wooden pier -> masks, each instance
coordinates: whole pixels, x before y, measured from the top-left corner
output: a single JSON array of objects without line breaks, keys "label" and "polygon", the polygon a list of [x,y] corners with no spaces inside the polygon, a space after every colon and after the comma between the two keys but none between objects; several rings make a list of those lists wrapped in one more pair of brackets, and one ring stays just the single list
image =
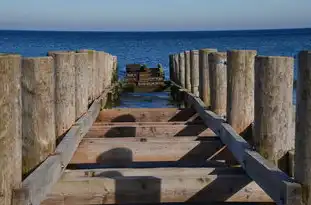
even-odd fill
[{"label": "wooden pier", "polygon": [[74,52],[49,52],[48,57],[32,58],[24,58],[18,55],[8,54],[0,54],[0,119],[0,205],[28,205],[125,204],[196,203],[241,202],[287,205],[300,205],[310,204],[310,167],[310,104],[311,54],[307,50],[299,53],[299,65],[296,120],[293,119],[293,108],[292,101],[294,60],[290,57],[266,57],[257,55],[257,51],[239,50],[230,50],[225,53],[212,49],[201,49],[170,55],[170,81],[172,96],[183,103],[180,108],[144,108],[104,109],[108,95],[113,89],[116,83],[113,77],[116,70],[116,57],[101,51],[82,50]]}]

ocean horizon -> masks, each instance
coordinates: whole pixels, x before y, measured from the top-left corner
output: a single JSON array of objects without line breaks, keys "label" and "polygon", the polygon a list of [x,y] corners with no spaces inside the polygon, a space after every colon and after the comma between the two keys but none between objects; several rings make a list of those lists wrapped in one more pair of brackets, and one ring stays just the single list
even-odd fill
[{"label": "ocean horizon", "polygon": [[48,51],[55,50],[66,50],[93,49],[107,52],[118,57],[119,75],[120,79],[125,75],[125,64],[135,63],[146,64],[150,67],[156,67],[158,63],[162,64],[167,80],[169,77],[169,54],[181,52],[187,50],[207,48],[215,48],[223,52],[232,49],[240,49],[257,50],[258,55],[273,56],[291,56],[295,58],[294,75],[296,79],[297,61],[296,57],[299,51],[304,50],[311,50],[311,28],[300,28],[298,29],[275,29],[253,30],[210,31],[159,31],[155,32],[145,31],[116,32],[110,31],[50,31],[0,30],[0,52],[5,53],[17,53],[27,57],[46,56]]}]

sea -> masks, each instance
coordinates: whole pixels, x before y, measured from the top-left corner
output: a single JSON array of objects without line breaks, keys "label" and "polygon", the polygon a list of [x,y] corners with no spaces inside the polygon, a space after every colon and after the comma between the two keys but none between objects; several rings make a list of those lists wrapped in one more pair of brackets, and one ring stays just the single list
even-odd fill
[{"label": "sea", "polygon": [[[230,49],[253,49],[258,51],[258,55],[287,56],[291,56],[295,58],[294,78],[296,78],[297,72],[297,55],[300,50],[311,50],[311,29],[280,29],[278,30],[254,30],[232,31],[213,31],[181,32],[74,32],[52,31],[16,31],[0,30],[0,52],[18,53],[27,57],[46,56],[48,51],[54,50],[64,50],[93,49],[108,52],[118,57],[119,73],[119,79],[125,75],[125,65],[129,63],[137,63],[146,64],[151,67],[155,67],[160,62],[164,68],[166,78],[169,78],[169,54],[180,52],[186,50],[206,48],[216,48],[220,51],[226,51]],[[126,93],[121,96],[121,101],[118,107],[166,107],[173,106],[168,103],[169,97],[168,93]],[[293,99],[295,104],[295,91]]]}]

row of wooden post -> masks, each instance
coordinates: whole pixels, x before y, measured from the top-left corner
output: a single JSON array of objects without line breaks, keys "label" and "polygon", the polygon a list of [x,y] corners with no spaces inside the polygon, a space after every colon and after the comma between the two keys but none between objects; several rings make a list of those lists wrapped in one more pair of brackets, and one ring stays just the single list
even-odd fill
[{"label": "row of wooden post", "polygon": [[[201,98],[205,105],[218,115],[225,116],[229,124],[239,133],[243,133],[251,128],[252,137],[251,142],[259,153],[264,157],[277,165],[289,174],[293,174],[296,180],[303,185],[304,196],[306,196],[304,203],[311,203],[311,161],[311,51],[301,51],[298,56],[298,69],[296,111],[296,118],[294,113],[293,98],[293,82],[294,58],[277,56],[259,56],[255,50],[230,50],[226,52],[219,52],[215,49],[203,49],[187,51],[177,54],[170,55],[170,65],[171,79]],[[294,150],[295,167],[291,169],[288,154]]]},{"label": "row of wooden post", "polygon": [[90,104],[103,93],[104,89],[108,88],[113,83],[112,78],[115,73],[117,68],[116,57],[104,52],[92,50],[81,50],[77,51],[66,51],[48,52],[47,57],[26,58],[16,54],[0,54],[0,169],[0,205],[11,205],[12,189],[19,188],[22,181],[22,175],[27,175],[51,154],[53,154],[57,142],[75,122],[79,118],[87,111]]}]

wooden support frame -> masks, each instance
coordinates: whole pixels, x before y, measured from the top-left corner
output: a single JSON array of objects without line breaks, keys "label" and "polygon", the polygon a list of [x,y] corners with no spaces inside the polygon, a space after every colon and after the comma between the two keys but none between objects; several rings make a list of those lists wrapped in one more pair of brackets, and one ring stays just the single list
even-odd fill
[{"label": "wooden support frame", "polygon": [[65,135],[60,144],[56,147],[55,152],[51,155],[41,164],[23,181],[20,189],[14,190],[13,204],[20,205],[38,205],[44,200],[46,196],[51,190],[53,186],[60,178],[66,167],[69,163],[83,137],[84,137],[92,125],[95,121],[100,111],[101,107],[101,101],[107,94],[111,89],[111,87],[104,90],[101,96],[96,99],[92,104],[88,110],[80,119],[76,121]]},{"label": "wooden support frame", "polygon": [[302,188],[300,184],[295,181],[255,151],[251,147],[230,125],[226,123],[224,119],[218,116],[213,112],[206,110],[204,104],[200,98],[187,91],[172,81],[172,85],[178,87],[180,91],[186,94],[188,103],[197,111],[203,120],[205,125],[211,129],[215,134],[219,135],[221,140],[229,149],[250,177],[274,200],[274,202],[280,205],[295,205],[302,204]]}]

